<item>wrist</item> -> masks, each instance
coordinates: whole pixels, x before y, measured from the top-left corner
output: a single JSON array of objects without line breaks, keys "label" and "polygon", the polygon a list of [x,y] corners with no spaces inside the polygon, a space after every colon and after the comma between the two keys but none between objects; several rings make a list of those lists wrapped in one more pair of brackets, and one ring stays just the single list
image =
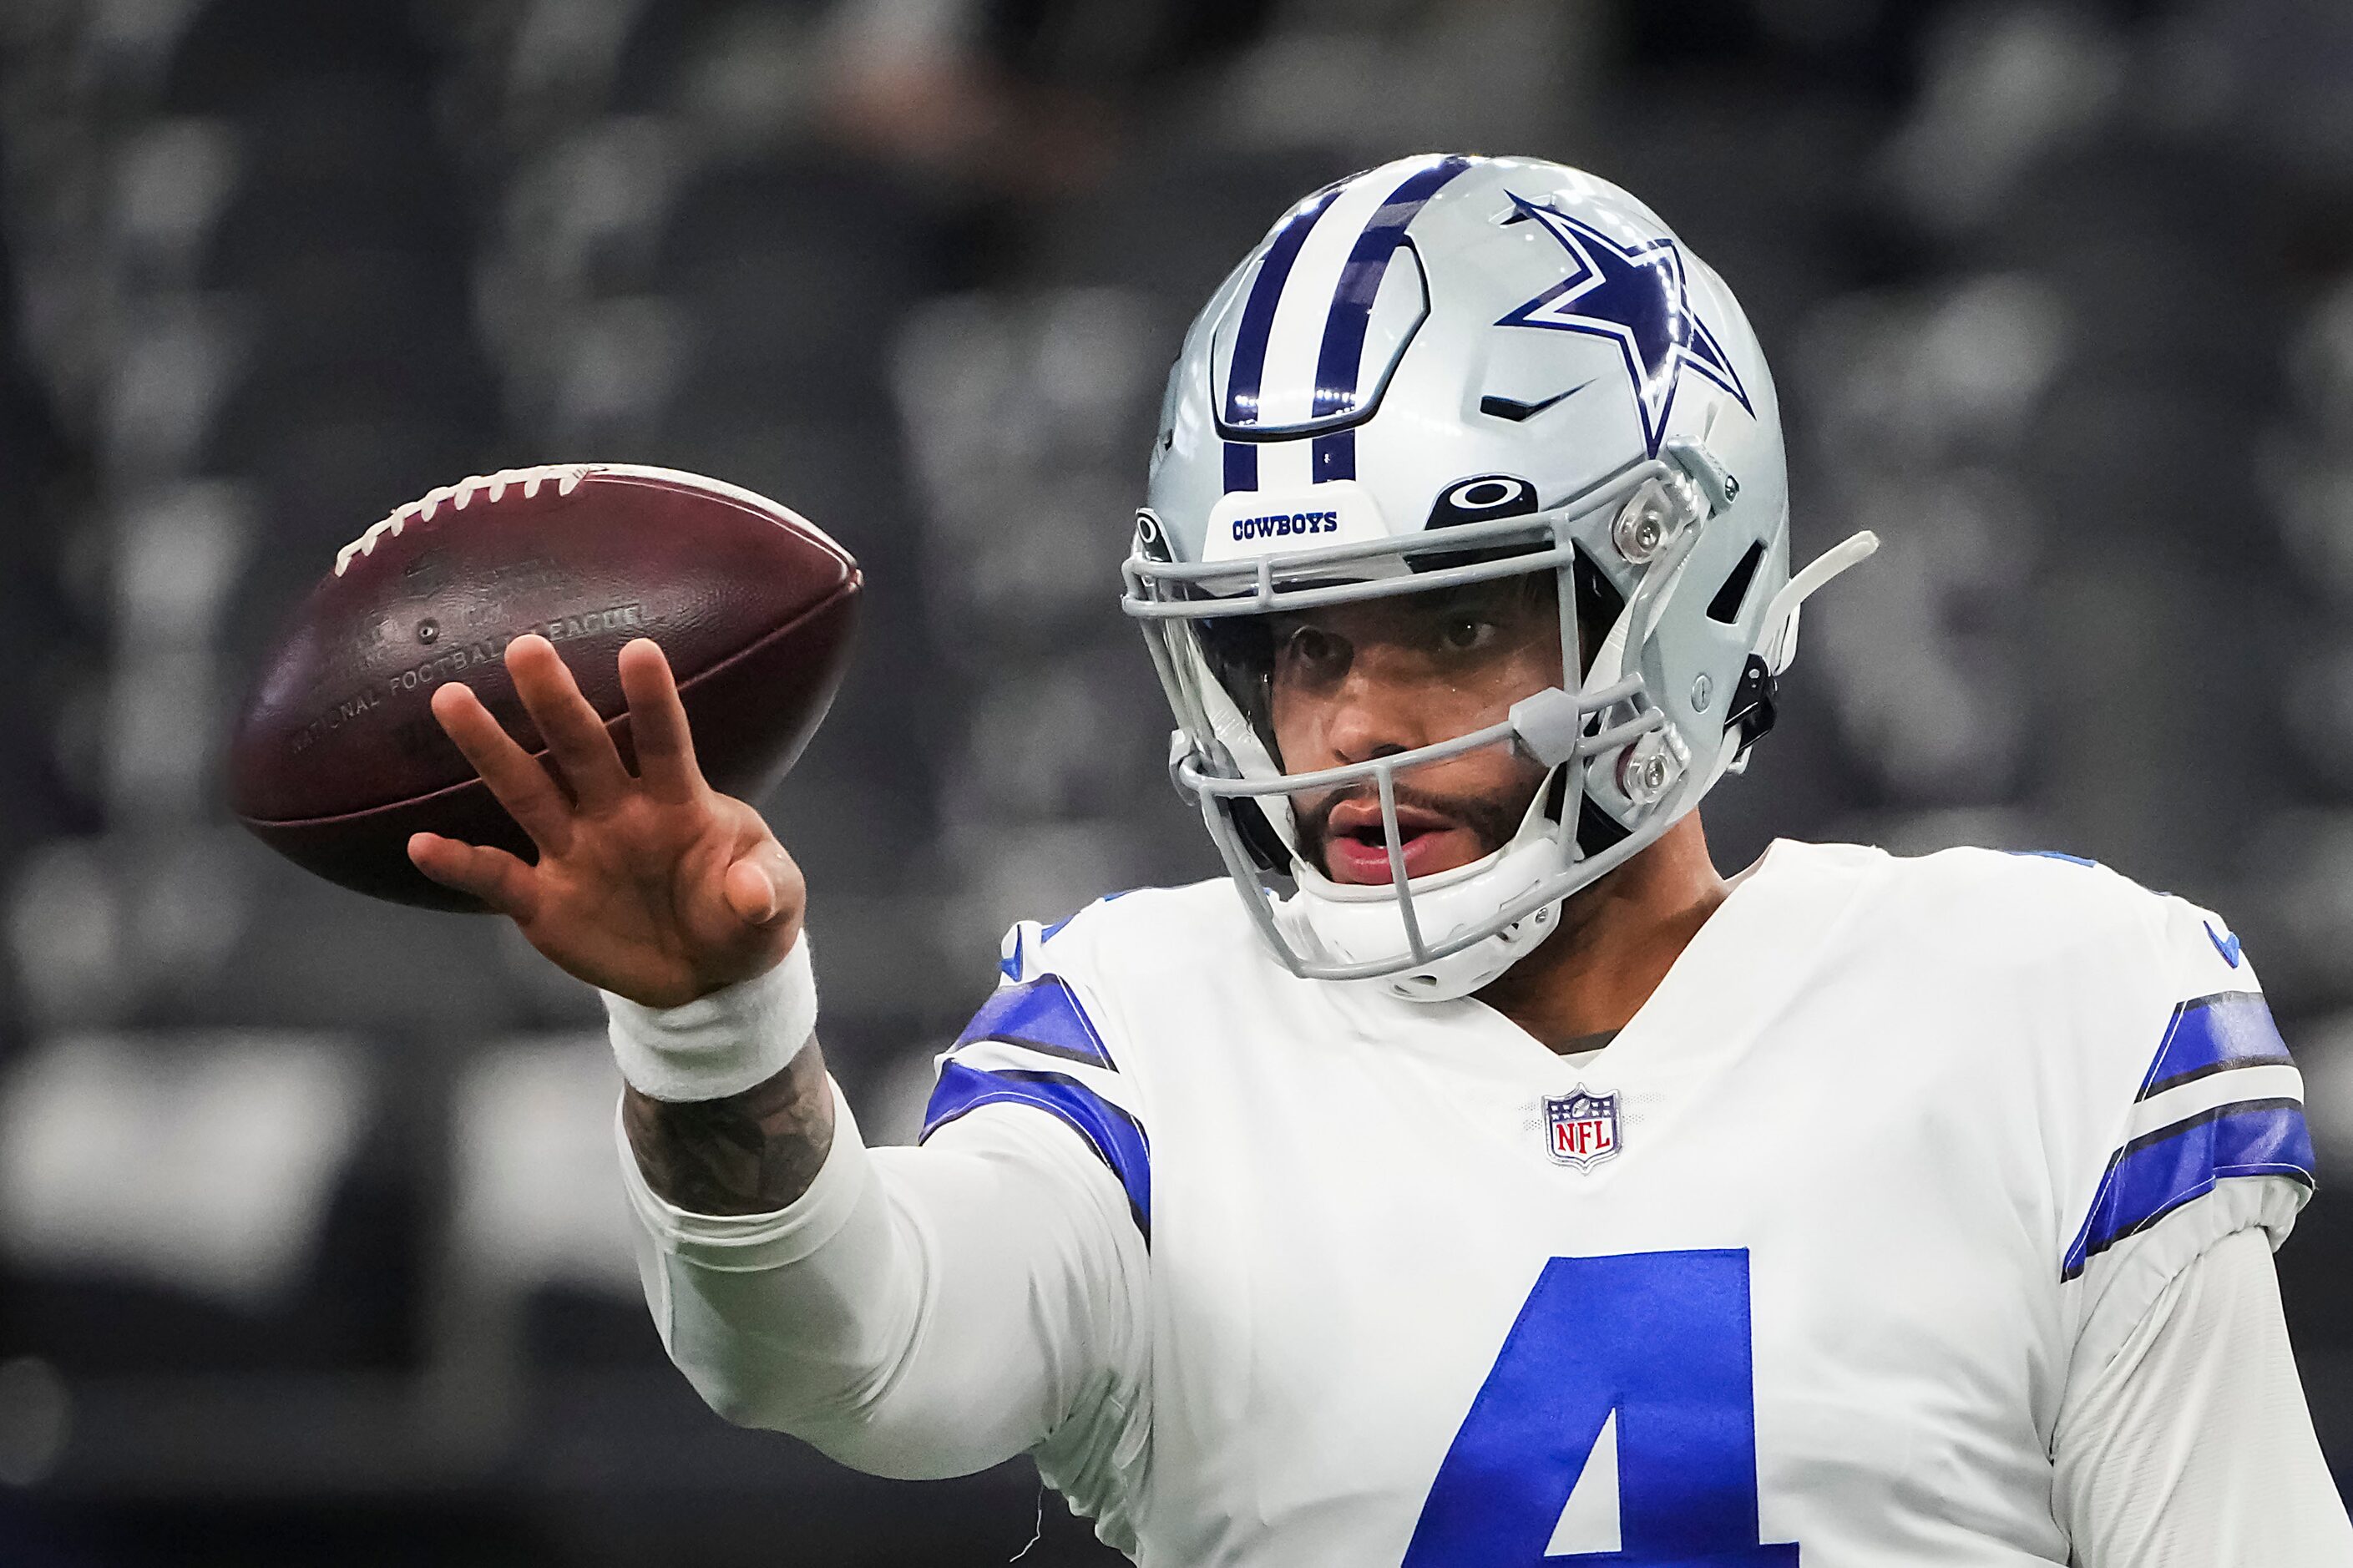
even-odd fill
[{"label": "wrist", "polygon": [[813,1037],[818,1005],[806,929],[785,957],[767,972],[673,1008],[652,1008],[608,992],[602,993],[608,1018],[608,1037],[623,1077],[634,1089],[652,1099],[674,1103],[718,1100],[745,1091],[785,1069]]}]

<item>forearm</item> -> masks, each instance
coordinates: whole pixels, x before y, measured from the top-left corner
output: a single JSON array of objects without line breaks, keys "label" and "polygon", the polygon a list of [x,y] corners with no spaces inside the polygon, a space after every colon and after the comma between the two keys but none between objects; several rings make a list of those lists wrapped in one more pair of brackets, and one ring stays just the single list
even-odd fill
[{"label": "forearm", "polygon": [[625,1179],[645,1245],[641,1271],[658,1330],[673,1360],[714,1408],[735,1422],[788,1431],[860,1469],[905,1477],[964,1474],[1031,1447],[1066,1426],[1075,1434],[1129,1402],[1102,1403],[1103,1369],[1127,1365],[1144,1260],[1120,1184],[1069,1130],[1031,1111],[974,1113],[928,1149],[868,1152],[798,1014],[771,1006],[780,982],[758,982],[661,1014],[608,998],[616,1047],[627,1067],[652,1050],[703,1038],[722,1054],[764,1026],[802,1028],[805,1044],[769,1077],[737,1093],[691,1100],[627,1089],[617,1118]]},{"label": "forearm", "polygon": [[860,1469],[904,1479],[965,1474],[1031,1448],[1083,1408],[1114,1418],[1130,1402],[1100,1408],[1092,1380],[1131,1358],[1125,1333],[1144,1264],[1116,1185],[1061,1128],[976,1115],[956,1148],[866,1150],[846,1107],[840,1107],[834,1144],[803,1195],[780,1212],[727,1215],[685,1212],[655,1194],[633,1149],[628,1184],[645,1240],[648,1298],[670,1355],[711,1405],[734,1422],[789,1432]]},{"label": "forearm", "polygon": [[622,1122],[635,1164],[653,1193],[680,1210],[716,1216],[764,1214],[784,1209],[807,1192],[832,1147],[835,1127],[834,1102],[818,1042],[812,1037],[785,1068],[748,1090],[712,1101],[675,1102],[658,1100],[632,1087],[624,1088]]},{"label": "forearm", "polygon": [[626,1082],[621,1121],[636,1166],[654,1193],[681,1210],[716,1216],[770,1213],[785,1207],[805,1194],[827,1158],[834,1135],[834,1102],[814,1028],[818,1006],[805,931],[780,963],[751,979],[721,988],[680,1006],[656,1009],[607,992],[608,1034]]},{"label": "forearm", "polygon": [[[625,1183],[649,1252],[642,1258],[649,1304],[670,1357],[712,1406],[734,1423],[787,1431],[835,1451],[825,1439],[836,1425],[846,1425],[853,1437],[874,1389],[890,1382],[918,1326],[921,1288],[851,1116],[840,1106],[828,1155],[794,1201],[766,1211],[718,1215],[682,1206],[656,1191],[629,1125],[630,1106],[624,1104]],[[839,1091],[822,1078],[818,1089],[830,1100]]]}]

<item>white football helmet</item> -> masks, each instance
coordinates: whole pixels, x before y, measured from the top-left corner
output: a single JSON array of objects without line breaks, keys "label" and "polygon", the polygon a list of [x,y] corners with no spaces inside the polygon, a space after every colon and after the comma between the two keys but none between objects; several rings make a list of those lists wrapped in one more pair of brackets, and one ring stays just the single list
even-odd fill
[{"label": "white football helmet", "polygon": [[[1290,210],[1197,317],[1170,375],[1123,603],[1140,622],[1177,720],[1171,773],[1201,813],[1261,931],[1293,973],[1334,980],[1379,979],[1405,997],[1443,1000],[1482,988],[1551,932],[1562,900],[1645,848],[1692,807],[1772,722],[1775,682],[1794,654],[1799,600],[1876,543],[1862,534],[1790,579],[1785,459],[1773,385],[1756,338],[1728,289],[1645,205],[1602,179],[1546,161],[1428,154],[1401,160],[1328,186]],[[1440,742],[1311,773],[1285,773],[1269,720],[1265,665],[1234,651],[1299,610],[1548,572],[1560,621],[1563,685],[1521,700],[1503,721]],[[1472,865],[1410,877],[1397,811],[1398,774],[1482,747],[1510,747],[1547,772],[1510,840]],[[1303,853],[1293,796],[1348,787],[1377,793],[1391,872],[1386,884],[1341,884]]]}]

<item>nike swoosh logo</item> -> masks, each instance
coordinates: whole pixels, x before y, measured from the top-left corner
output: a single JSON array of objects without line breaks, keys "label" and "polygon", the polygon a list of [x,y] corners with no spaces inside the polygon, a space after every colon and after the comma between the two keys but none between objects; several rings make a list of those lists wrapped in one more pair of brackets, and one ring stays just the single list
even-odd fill
[{"label": "nike swoosh logo", "polygon": [[2226,937],[2217,934],[2210,922],[2205,922],[2205,931],[2214,946],[2229,965],[2234,969],[2240,967],[2242,959],[2242,941],[2234,931]]},{"label": "nike swoosh logo", "polygon": [[1525,402],[1494,395],[1482,395],[1480,406],[1481,413],[1515,422],[1523,422],[1546,410],[1590,384],[1590,380],[1539,401]]}]

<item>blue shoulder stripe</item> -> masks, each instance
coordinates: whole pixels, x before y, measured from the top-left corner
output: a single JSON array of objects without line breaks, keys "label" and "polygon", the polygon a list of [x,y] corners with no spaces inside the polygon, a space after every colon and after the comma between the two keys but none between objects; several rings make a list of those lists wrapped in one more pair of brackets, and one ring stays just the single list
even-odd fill
[{"label": "blue shoulder stripe", "polygon": [[1110,1054],[1066,983],[1060,976],[1049,974],[1025,984],[999,987],[981,1007],[955,1041],[957,1047],[982,1039],[1001,1040],[1092,1066],[1117,1071]]},{"label": "blue shoulder stripe", "polygon": [[[1036,930],[1037,946],[1041,949],[1080,915],[1100,905],[1110,903],[1125,897],[1136,889],[1129,889],[1103,894],[1094,901]],[[999,962],[999,972],[1007,978],[1018,980],[1025,967],[1025,936],[1031,928],[1029,921],[1015,925],[1009,935],[1013,938],[1014,951]]]},{"label": "blue shoulder stripe", "polygon": [[2240,1176],[2279,1175],[2313,1186],[2315,1155],[2300,1103],[2289,1098],[2229,1103],[2157,1131],[2127,1144],[2113,1158],[2086,1221],[2065,1258],[2062,1279],[2079,1276],[2092,1258],[2213,1189],[2219,1180]]},{"label": "blue shoulder stripe", "polygon": [[2057,850],[2044,849],[2023,849],[2004,851],[2015,857],[2046,858],[2089,868],[2101,868],[2101,863],[2094,859]]},{"label": "blue shoulder stripe", "polygon": [[1143,1127],[1131,1116],[1072,1079],[1055,1073],[977,1069],[952,1060],[944,1063],[926,1109],[920,1143],[942,1127],[980,1106],[992,1103],[1027,1104],[1051,1113],[1081,1134],[1122,1184],[1136,1225],[1149,1246],[1151,1205],[1149,1144]]},{"label": "blue shoulder stripe", "polygon": [[2186,1001],[2176,1009],[2157,1056],[2137,1098],[2144,1100],[2170,1088],[2234,1068],[2289,1061],[2291,1057],[2261,993],[2234,991]]}]

